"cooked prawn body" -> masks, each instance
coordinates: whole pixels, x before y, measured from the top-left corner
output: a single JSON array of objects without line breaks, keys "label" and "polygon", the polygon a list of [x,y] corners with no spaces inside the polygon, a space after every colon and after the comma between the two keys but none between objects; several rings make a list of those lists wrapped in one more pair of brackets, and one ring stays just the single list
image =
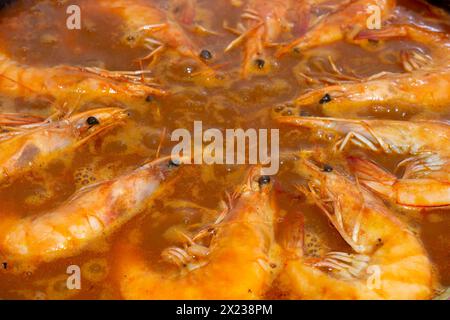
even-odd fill
[{"label": "cooked prawn body", "polygon": [[386,20],[392,12],[396,4],[396,0],[359,0],[352,1],[333,13],[327,16],[316,24],[302,36],[286,46],[279,48],[277,55],[281,56],[294,50],[302,52],[311,48],[336,42],[344,39],[353,42],[357,42],[354,38],[359,32],[367,27],[367,22],[369,17],[374,14],[373,7],[377,8],[381,15],[381,20]]},{"label": "cooked prawn body", "polygon": [[[292,241],[290,245],[286,265],[280,276],[292,298],[309,299],[428,299],[432,293],[432,266],[421,243],[384,205],[381,201],[350,178],[336,170],[326,172],[310,161],[306,159],[300,166],[300,170],[309,180],[309,193],[343,238],[353,249],[353,253],[331,252],[319,260],[306,257],[303,253],[302,242],[298,241],[297,249],[293,250]],[[377,281],[372,283],[370,278],[372,270],[377,270]]]},{"label": "cooked prawn body", "polygon": [[[449,113],[448,108],[450,104],[450,66],[444,67],[445,68],[417,70],[411,73],[399,74],[388,74],[376,79],[368,80],[352,83],[345,83],[338,85],[329,86],[309,92],[297,98],[294,102],[297,109],[306,109],[311,106],[319,105],[323,114],[331,117],[350,116],[356,117],[363,112],[367,112],[370,107],[382,105],[407,111],[410,110],[418,110],[423,113],[444,115]],[[325,96],[330,99],[323,100]]]},{"label": "cooked prawn body", "polygon": [[407,159],[410,163],[407,167],[404,175],[400,178],[389,172],[370,160],[356,157],[349,157],[348,162],[358,178],[359,182],[371,190],[390,200],[395,204],[406,207],[420,209],[442,207],[450,205],[450,174],[449,169],[450,159],[440,157],[436,154],[426,157],[420,157],[411,159]]},{"label": "cooked prawn body", "polygon": [[132,46],[142,46],[147,47],[150,51],[149,55],[142,59],[156,58],[164,49],[172,49],[184,56],[193,58],[200,61],[198,57],[199,52],[194,44],[179,24],[171,19],[165,12],[157,7],[153,4],[143,1],[117,0],[111,1],[101,1],[100,4],[105,6],[110,10],[117,12],[124,20],[126,27],[126,37],[125,41]]},{"label": "cooked prawn body", "polygon": [[391,200],[396,204],[412,208],[432,208],[450,205],[450,190],[448,166],[449,160],[450,127],[447,122],[439,121],[426,121],[362,120],[351,120],[331,118],[301,117],[280,117],[279,122],[311,128],[318,131],[329,131],[346,136],[337,141],[335,148],[341,151],[350,144],[365,149],[386,154],[393,154],[409,156],[400,164],[407,167],[402,180],[368,160],[356,158],[349,158],[349,162],[362,184]]},{"label": "cooked prawn body", "polygon": [[17,97],[42,96],[49,99],[61,99],[65,100],[68,97],[77,97],[81,96],[87,100],[95,98],[108,96],[117,98],[142,97],[149,95],[162,95],[166,93],[163,90],[153,87],[152,84],[141,82],[141,75],[127,74],[123,74],[121,81],[117,81],[117,77],[114,72],[102,70],[100,77],[98,69],[84,68],[65,66],[59,66],[43,68],[21,65],[4,54],[0,53],[0,92],[11,97]]},{"label": "cooked prawn body", "polygon": [[49,262],[59,258],[68,257],[78,254],[90,244],[102,237],[107,236],[144,209],[146,203],[156,196],[164,189],[159,186],[166,180],[168,173],[166,164],[160,164],[156,162],[147,164],[136,170],[112,180],[86,187],[74,194],[72,198],[52,211],[35,216],[30,216],[22,218],[3,212],[0,224],[0,251],[3,259],[9,262],[17,270],[24,268],[32,268],[43,262]]},{"label": "cooked prawn body", "polygon": [[18,131],[8,132],[0,135],[0,181],[6,178],[9,178],[23,172],[38,163],[46,163],[51,159],[70,149],[75,149],[87,142],[92,138],[107,130],[117,126],[127,117],[127,113],[123,109],[115,108],[102,108],[88,111],[74,115],[62,120],[54,122],[44,122],[28,127],[19,128]]},{"label": "cooked prawn body", "polygon": [[27,125],[44,121],[42,117],[24,114],[16,113],[2,113],[4,114],[0,114],[0,126],[16,126]]},{"label": "cooked prawn body", "polygon": [[[398,38],[404,38],[412,40],[427,46],[431,52],[431,56],[417,51],[401,51],[402,65],[407,72],[402,74],[392,73],[382,73],[369,78],[358,81],[325,87],[309,92],[297,98],[294,103],[299,108],[320,104],[323,113],[328,116],[350,116],[357,117],[361,112],[366,111],[370,107],[382,105],[405,110],[415,109],[427,114],[448,115],[448,107],[450,103],[450,41],[448,35],[420,27],[407,25],[389,25],[380,30],[367,30],[358,34],[355,39],[387,40]],[[328,99],[324,102],[323,98],[326,94]]]},{"label": "cooked prawn body", "polygon": [[358,147],[374,151],[388,154],[409,155],[420,155],[426,153],[437,153],[443,155],[448,155],[450,151],[448,146],[450,141],[450,125],[444,121],[423,120],[411,121],[381,120],[354,120],[338,118],[312,117],[280,117],[276,119],[280,123],[294,126],[310,128],[315,132],[324,131],[336,134],[338,139],[336,146],[339,150],[343,150],[348,144],[352,144]]},{"label": "cooked prawn body", "polygon": [[274,235],[274,220],[276,216],[276,212],[271,203],[268,186],[261,189],[253,183],[242,192],[233,208],[228,212],[226,218],[217,227],[210,246],[209,254],[206,258],[205,263],[194,269],[183,273],[166,270],[162,272],[157,271],[144,259],[143,254],[139,249],[123,242],[119,245],[117,262],[118,268],[116,273],[119,281],[123,297],[127,299],[254,299],[261,298],[270,285],[275,273],[272,263],[277,261],[278,247],[275,242]]},{"label": "cooked prawn body", "polygon": [[225,51],[229,51],[242,43],[244,48],[243,59],[243,64],[241,68],[241,76],[246,79],[252,72],[259,71],[263,69],[268,69],[269,58],[266,51],[268,46],[274,43],[279,37],[284,30],[289,30],[290,24],[287,18],[289,10],[292,6],[292,1],[280,0],[273,1],[261,0],[250,0],[247,4],[241,17],[244,21],[246,30],[241,33],[239,37],[229,44]]}]

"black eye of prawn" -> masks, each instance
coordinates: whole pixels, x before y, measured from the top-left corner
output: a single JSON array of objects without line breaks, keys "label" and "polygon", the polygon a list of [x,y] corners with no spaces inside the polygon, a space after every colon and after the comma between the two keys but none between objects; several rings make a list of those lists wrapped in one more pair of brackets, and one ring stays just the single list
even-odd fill
[{"label": "black eye of prawn", "polygon": [[180,166],[180,163],[176,160],[169,160],[168,167],[171,168],[175,168]]},{"label": "black eye of prawn", "polygon": [[100,124],[100,123],[96,117],[90,116],[92,117],[88,117],[86,121],[89,126],[92,126]]},{"label": "black eye of prawn", "polygon": [[204,60],[208,60],[212,59],[212,53],[208,50],[205,49],[200,52],[200,57]]},{"label": "black eye of prawn", "polygon": [[261,59],[256,59],[255,62],[256,65],[260,70],[264,68],[265,64],[265,60]]},{"label": "black eye of prawn", "polygon": [[262,186],[270,183],[271,179],[270,176],[261,176],[258,180],[259,185]]}]

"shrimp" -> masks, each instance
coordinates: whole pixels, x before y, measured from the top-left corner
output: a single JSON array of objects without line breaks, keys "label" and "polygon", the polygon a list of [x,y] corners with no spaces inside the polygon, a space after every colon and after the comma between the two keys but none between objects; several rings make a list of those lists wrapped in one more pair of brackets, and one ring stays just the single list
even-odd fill
[{"label": "shrimp", "polygon": [[265,47],[274,42],[284,32],[290,28],[290,24],[287,19],[287,15],[291,6],[291,1],[281,0],[270,1],[264,0],[250,0],[242,16],[245,23],[246,30],[240,33],[239,37],[232,41],[225,50],[225,53],[242,44],[244,45],[244,52],[243,65],[241,69],[241,76],[246,79],[251,72],[257,70],[261,71],[265,66],[268,59]]},{"label": "shrimp", "polygon": [[335,146],[340,152],[350,143],[358,147],[385,154],[412,155],[416,156],[430,154],[438,154],[442,156],[446,156],[450,155],[450,124],[445,121],[426,120],[408,121],[384,120],[354,120],[333,118],[311,117],[279,117],[277,121],[283,124],[287,124],[300,127],[306,127],[318,132],[330,132],[335,134],[345,136],[338,140]]},{"label": "shrimp", "polygon": [[109,0],[105,1],[100,1],[100,4],[117,13],[123,18],[126,26],[126,31],[125,42],[132,47],[143,46],[149,49],[150,53],[146,56],[141,59],[143,60],[154,59],[167,49],[172,49],[183,56],[191,58],[203,64],[199,57],[200,52],[182,28],[176,22],[171,20],[164,11],[160,9],[154,4],[131,0]]},{"label": "shrimp", "polygon": [[93,68],[85,68],[66,66],[58,66],[45,68],[24,66],[1,53],[0,54],[0,92],[5,95],[12,97],[20,97],[34,95],[39,96],[50,97],[54,99],[65,99],[69,94],[82,95],[88,99],[108,96],[120,98],[123,97],[145,97],[149,95],[163,95],[167,92],[156,87],[150,82],[142,81],[141,72],[114,72]]},{"label": "shrimp", "polygon": [[361,184],[397,205],[408,208],[423,209],[427,209],[446,206],[450,206],[450,157],[443,158],[438,155],[434,154],[411,159],[407,159],[407,166],[403,177],[399,178],[382,168],[370,160],[357,157],[349,157],[348,160],[350,166]]},{"label": "shrimp", "polygon": [[379,11],[381,16],[382,21],[386,20],[391,14],[396,5],[396,0],[359,0],[352,1],[336,12],[327,16],[316,24],[304,35],[287,45],[279,49],[276,55],[279,57],[293,51],[304,51],[316,47],[339,41],[344,39],[351,42],[358,42],[354,38],[361,30],[365,29],[369,19],[374,14],[374,10]]},{"label": "shrimp", "polygon": [[102,109],[96,109],[80,113],[59,121],[51,122],[44,122],[34,125],[32,125],[28,128],[24,127],[10,133],[6,131],[4,139],[0,136],[0,181],[22,173],[27,170],[32,166],[43,162],[47,163],[50,159],[58,156],[63,152],[76,149],[89,141],[94,137],[105,131],[115,127],[122,123],[127,116],[127,111],[117,108],[104,108]]},{"label": "shrimp", "polygon": [[[260,177],[258,183],[254,181],[253,170],[247,183],[243,187],[234,205],[227,213],[219,223],[213,226],[215,231],[204,261],[197,266],[183,272],[166,270],[160,272],[148,265],[143,256],[142,252],[135,247],[125,242],[120,243],[117,252],[118,256],[116,273],[120,284],[122,296],[127,299],[254,299],[261,298],[265,291],[270,285],[276,270],[274,263],[278,261],[279,250],[274,238],[274,226],[276,215],[276,211],[271,202],[269,180],[265,177]],[[177,249],[170,252],[182,259],[186,258],[188,253]]]},{"label": "shrimp", "polygon": [[294,101],[294,107],[297,112],[309,107],[318,105],[324,115],[333,117],[357,115],[364,110],[374,106],[385,105],[405,110],[416,109],[425,113],[440,114],[448,114],[448,107],[450,103],[450,65],[439,68],[429,68],[417,70],[411,73],[399,74],[384,74],[378,77],[361,81],[323,87],[302,95]]},{"label": "shrimp", "polygon": [[50,211],[37,216],[20,217],[7,215],[2,217],[0,224],[0,252],[7,261],[17,270],[36,267],[41,263],[78,254],[90,244],[102,237],[109,235],[126,222],[141,212],[147,203],[159,195],[165,188],[161,186],[167,179],[170,171],[167,164],[160,164],[167,159],[163,158],[146,164],[136,170],[109,181],[99,183],[79,190],[65,203]]},{"label": "shrimp", "polygon": [[301,230],[297,230],[294,237],[288,242],[285,267],[280,273],[280,283],[288,292],[291,298],[310,299],[426,299],[431,298],[433,285],[432,266],[421,243],[413,233],[376,197],[372,193],[360,186],[352,179],[336,168],[332,170],[323,170],[319,164],[303,159],[297,167],[298,171],[309,180],[307,193],[313,199],[342,237],[349,245],[353,252],[330,252],[318,260],[303,255]]}]

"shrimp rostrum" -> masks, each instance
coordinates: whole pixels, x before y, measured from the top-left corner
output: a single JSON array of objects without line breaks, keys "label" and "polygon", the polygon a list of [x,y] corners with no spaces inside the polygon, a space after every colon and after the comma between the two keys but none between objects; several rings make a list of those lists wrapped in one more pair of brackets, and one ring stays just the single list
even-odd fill
[{"label": "shrimp rostrum", "polygon": [[288,21],[287,17],[289,10],[292,6],[292,1],[280,0],[271,1],[261,0],[250,0],[247,4],[241,17],[244,23],[239,25],[244,31],[234,30],[239,36],[229,44],[225,50],[226,52],[241,45],[244,47],[244,51],[243,64],[241,70],[242,77],[245,78],[252,72],[267,69],[269,60],[266,51],[268,46],[276,41],[282,32],[289,29],[291,24]]},{"label": "shrimp rostrum", "polygon": [[24,97],[35,96],[48,98],[49,101],[65,99],[72,96],[76,97],[81,96],[87,100],[102,97],[126,98],[135,97],[145,97],[149,95],[155,95],[159,96],[167,94],[164,90],[158,88],[153,79],[145,79],[145,72],[137,71],[110,71],[97,68],[85,67],[79,67],[63,65],[48,67],[37,67],[22,65],[4,54],[0,52],[0,92],[11,97]]},{"label": "shrimp rostrum", "polygon": [[[123,242],[119,244],[118,251],[117,270],[116,274],[120,285],[122,296],[127,299],[254,299],[261,298],[270,285],[275,274],[279,251],[274,236],[274,224],[276,216],[276,212],[271,202],[269,180],[265,177],[259,178],[257,183],[251,174],[249,180],[243,187],[233,205],[222,219],[212,226],[214,232],[209,246],[205,248],[207,253],[200,256],[205,257],[194,266],[188,263],[191,267],[187,269],[165,269],[161,271],[144,258],[143,252],[135,246]],[[171,250],[177,257],[177,261],[182,259],[189,263],[189,255],[192,251]]]},{"label": "shrimp rostrum", "polygon": [[349,252],[330,252],[318,259],[305,256],[302,245],[302,230],[291,231],[295,236],[286,240],[286,262],[284,270],[280,273],[281,283],[289,293],[291,298],[310,299],[428,299],[432,293],[432,266],[420,241],[379,199],[338,168],[324,170],[324,165],[311,160],[301,159],[297,166],[297,171],[308,180],[308,186],[302,189],[317,205],[350,247]]}]

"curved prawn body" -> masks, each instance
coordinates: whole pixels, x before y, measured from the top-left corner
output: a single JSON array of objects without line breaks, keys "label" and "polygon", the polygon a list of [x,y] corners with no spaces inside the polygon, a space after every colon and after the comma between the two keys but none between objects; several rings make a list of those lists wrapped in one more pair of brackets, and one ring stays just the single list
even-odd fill
[{"label": "curved prawn body", "polygon": [[290,29],[291,25],[287,18],[288,13],[291,6],[291,1],[281,0],[270,1],[266,0],[249,0],[242,16],[245,23],[246,30],[241,33],[238,37],[227,46],[225,52],[232,50],[242,44],[244,48],[243,64],[241,70],[241,74],[243,78],[247,78],[252,72],[259,71],[265,68],[267,69],[266,63],[269,61],[266,50],[268,46],[274,43],[279,37],[283,31]]},{"label": "curved prawn body", "polygon": [[367,22],[370,16],[374,14],[374,9],[379,10],[383,21],[389,17],[396,5],[396,0],[358,0],[351,1],[342,8],[324,18],[317,23],[308,31],[302,36],[291,43],[279,49],[276,56],[281,56],[293,51],[304,51],[316,47],[336,42],[344,39],[353,42],[358,42],[354,38],[359,32],[367,27]]},{"label": "curved prawn body", "polygon": [[338,85],[328,86],[309,92],[297,98],[294,102],[296,108],[301,109],[316,105],[320,105],[321,110],[325,115],[333,117],[347,115],[352,115],[356,116],[361,112],[373,106],[384,105],[391,106],[407,110],[415,107],[420,110],[427,113],[443,114],[447,114],[450,103],[450,66],[437,69],[428,68],[416,70],[410,73],[400,74],[387,74],[377,78],[356,82],[346,83]]},{"label": "curved prawn body", "polygon": [[442,156],[448,156],[450,152],[449,148],[450,138],[450,124],[443,121],[422,120],[412,121],[380,120],[355,120],[335,118],[313,117],[280,117],[276,120],[280,123],[301,127],[310,128],[317,132],[330,132],[336,134],[339,138],[335,146],[337,150],[341,151],[350,144],[366,149],[387,154],[410,155],[439,154]]},{"label": "curved prawn body", "polygon": [[48,262],[60,258],[69,257],[78,254],[90,244],[100,238],[108,235],[142,211],[145,205],[165,188],[161,186],[167,178],[169,173],[167,163],[161,164],[159,160],[145,165],[136,170],[112,180],[86,187],[75,193],[72,198],[52,211],[36,216],[22,218],[18,217],[2,217],[0,224],[0,251],[5,258],[13,262],[20,271],[21,263],[25,263],[27,267],[34,267],[43,262]]},{"label": "curved prawn body", "polygon": [[127,116],[127,111],[117,108],[104,108],[102,109],[96,109],[80,113],[59,121],[52,122],[48,121],[26,127],[19,127],[17,130],[0,135],[0,169],[1,171],[0,180],[14,176],[27,170],[32,166],[38,163],[46,162],[50,159],[59,155],[63,152],[78,148],[98,135],[121,124]]},{"label": "curved prawn body", "polygon": [[108,10],[116,11],[124,19],[127,30],[126,42],[132,46],[143,46],[149,49],[150,53],[141,60],[154,59],[167,49],[172,49],[184,56],[192,58],[197,61],[203,63],[198,56],[199,52],[196,47],[176,21],[172,21],[163,10],[161,10],[153,4],[141,1],[120,0],[102,1],[101,3],[107,6]]},{"label": "curved prawn body", "polygon": [[166,92],[156,87],[150,82],[143,81],[140,74],[133,72],[115,72],[93,68],[85,68],[66,66],[60,66],[45,68],[30,67],[22,65],[11,59],[5,55],[0,53],[0,92],[6,95],[13,97],[36,95],[57,99],[59,98],[63,99],[69,95],[82,96],[88,99],[107,96],[116,97],[145,97],[149,95],[164,95]]},{"label": "curved prawn body", "polygon": [[227,213],[223,220],[214,225],[215,233],[210,243],[208,253],[202,263],[196,267],[184,272],[170,270],[158,271],[151,267],[145,260],[141,251],[134,247],[121,242],[118,249],[118,266],[117,273],[123,297],[127,299],[254,299],[261,298],[272,282],[275,270],[269,261],[277,261],[278,247],[275,242],[274,235],[275,211],[269,195],[270,187],[261,185],[250,180],[244,187],[234,205]]},{"label": "curved prawn body", "polygon": [[309,190],[306,191],[312,198],[352,249],[352,253],[342,252],[330,252],[320,259],[312,259],[304,255],[299,229],[296,236],[297,246],[293,240],[289,242],[285,267],[281,274],[281,283],[285,285],[292,298],[311,299],[428,299],[432,293],[432,266],[421,243],[384,205],[381,201],[370,192],[357,184],[354,180],[335,169],[327,172],[309,160],[302,160],[298,168],[299,172],[309,180]]},{"label": "curved prawn body", "polygon": [[361,184],[395,204],[401,206],[408,208],[423,209],[429,209],[442,207],[450,205],[450,157],[443,158],[436,154],[433,154],[425,156],[418,157],[411,159],[407,159],[407,166],[404,175],[400,178],[382,168],[370,160],[356,157],[349,157],[348,160],[350,166]]}]

